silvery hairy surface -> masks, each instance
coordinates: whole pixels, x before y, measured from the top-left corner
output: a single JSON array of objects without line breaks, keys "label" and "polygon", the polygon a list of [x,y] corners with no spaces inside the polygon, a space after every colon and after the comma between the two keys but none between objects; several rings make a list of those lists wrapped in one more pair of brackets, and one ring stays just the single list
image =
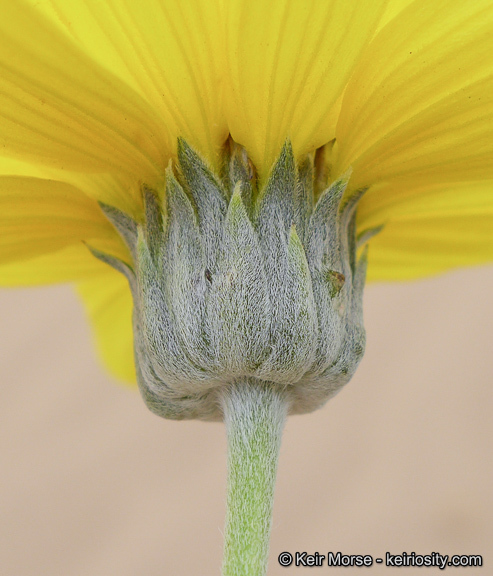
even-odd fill
[{"label": "silvery hairy surface", "polygon": [[320,187],[314,154],[296,164],[290,143],[286,142],[263,188],[257,189],[255,172],[244,149],[232,142],[225,154],[224,170],[216,175],[185,141],[179,140],[176,170],[168,167],[164,194],[142,186],[146,220],[138,223],[114,207],[100,205],[130,249],[133,261],[129,264],[93,249],[95,255],[128,276],[134,303],[133,319],[137,376],[142,396],[152,411],[166,418],[216,420],[223,419],[219,391],[241,379],[280,389],[288,399],[289,413],[305,413],[320,407],[350,379],[362,357],[365,344],[362,303],[367,257],[366,247],[358,259],[355,220],[356,206],[364,190],[348,192],[349,175]]}]

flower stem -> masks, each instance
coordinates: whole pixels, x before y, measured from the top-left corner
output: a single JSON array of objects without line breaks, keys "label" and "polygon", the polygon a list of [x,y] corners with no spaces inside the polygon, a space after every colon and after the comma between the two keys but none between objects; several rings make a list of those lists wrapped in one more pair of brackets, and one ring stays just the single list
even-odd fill
[{"label": "flower stem", "polygon": [[222,393],[222,403],[228,443],[228,488],[223,569],[223,576],[262,576],[266,574],[271,526],[274,488],[282,433],[286,416],[288,404],[286,396],[272,385],[267,384],[253,378],[245,378],[224,389]]}]

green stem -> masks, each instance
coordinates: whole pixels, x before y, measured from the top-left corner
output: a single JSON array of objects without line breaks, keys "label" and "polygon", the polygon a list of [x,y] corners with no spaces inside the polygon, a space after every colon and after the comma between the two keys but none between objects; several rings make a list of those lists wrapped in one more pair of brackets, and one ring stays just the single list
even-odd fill
[{"label": "green stem", "polygon": [[222,403],[227,433],[228,447],[228,488],[223,571],[223,576],[266,576],[275,481],[282,434],[287,411],[287,400],[285,395],[273,385],[269,385],[253,378],[245,378],[224,389],[222,396]]}]

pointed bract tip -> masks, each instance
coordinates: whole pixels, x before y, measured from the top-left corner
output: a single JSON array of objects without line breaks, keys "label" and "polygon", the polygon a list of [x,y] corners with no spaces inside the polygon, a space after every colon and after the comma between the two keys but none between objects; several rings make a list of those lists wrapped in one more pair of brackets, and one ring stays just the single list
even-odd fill
[{"label": "pointed bract tip", "polygon": [[246,217],[246,210],[241,193],[242,189],[242,183],[238,182],[235,186],[234,190],[229,203],[228,210],[229,215],[240,212],[244,213]]},{"label": "pointed bract tip", "polygon": [[281,150],[281,153],[289,154],[292,155],[293,153],[293,149],[291,140],[288,136],[285,141]]},{"label": "pointed bract tip", "polygon": [[294,156],[293,149],[290,139],[288,138],[283,145],[279,154],[276,159],[272,165],[270,173],[269,180],[276,177],[275,175],[280,171],[285,171],[287,166],[291,168],[295,166],[295,160]]},{"label": "pointed bract tip", "polygon": [[290,139],[288,137],[284,143],[279,156],[279,161],[284,161],[284,163],[288,163],[293,164],[295,163],[293,147]]},{"label": "pointed bract tip", "polygon": [[337,179],[344,182],[348,182],[352,175],[353,171],[352,165]]},{"label": "pointed bract tip", "polygon": [[168,185],[168,183],[172,183],[176,182],[176,179],[171,160],[170,161],[168,165],[165,170],[165,175],[166,185]]},{"label": "pointed bract tip", "polygon": [[187,143],[185,139],[183,137],[179,136],[177,139],[177,149],[178,153],[183,150],[188,149],[190,148]]},{"label": "pointed bract tip", "polygon": [[364,230],[357,235],[357,249],[363,246],[367,246],[367,243],[375,236],[381,232],[384,228],[386,224],[381,224],[381,225],[371,228]]},{"label": "pointed bract tip", "polygon": [[192,162],[198,158],[197,154],[191,147],[183,137],[178,137],[177,142],[177,154],[179,163],[183,169]]},{"label": "pointed bract tip", "polygon": [[191,161],[200,162],[200,164],[204,164],[204,160],[202,158],[188,143],[184,138],[178,136],[177,143],[177,153],[178,159],[180,164],[189,164]]},{"label": "pointed bract tip", "polygon": [[133,281],[134,277],[134,271],[132,267],[121,259],[106,253],[98,249],[83,241],[83,243],[88,249],[94,257],[121,273],[130,281]]},{"label": "pointed bract tip", "polygon": [[359,265],[364,263],[366,264],[368,260],[369,246],[369,244],[365,244],[361,251],[360,258],[359,256],[358,263]]},{"label": "pointed bract tip", "polygon": [[241,200],[241,194],[242,182],[240,181],[238,181],[235,186],[233,192],[231,200],[236,199],[237,202],[239,198],[240,202]]},{"label": "pointed bract tip", "polygon": [[297,233],[296,226],[294,222],[293,222],[290,227],[289,236],[289,241],[288,239],[289,244],[294,244],[302,246],[302,243]]},{"label": "pointed bract tip", "polygon": [[98,203],[98,204],[103,211],[104,212],[112,210],[113,208],[109,205],[101,201],[97,201]]},{"label": "pointed bract tip", "polygon": [[115,207],[109,204],[102,202],[103,201],[98,201],[99,206],[107,218],[113,223],[114,223],[116,219],[121,220],[129,221],[129,222],[134,220],[130,215]]}]

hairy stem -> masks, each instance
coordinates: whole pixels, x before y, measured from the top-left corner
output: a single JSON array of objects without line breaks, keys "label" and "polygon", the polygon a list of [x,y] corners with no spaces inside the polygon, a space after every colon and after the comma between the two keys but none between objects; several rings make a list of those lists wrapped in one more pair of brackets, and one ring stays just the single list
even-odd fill
[{"label": "hairy stem", "polygon": [[228,443],[228,487],[223,576],[262,576],[266,575],[275,481],[282,433],[288,406],[286,396],[276,388],[253,378],[245,378],[226,388],[222,393],[222,403]]}]

